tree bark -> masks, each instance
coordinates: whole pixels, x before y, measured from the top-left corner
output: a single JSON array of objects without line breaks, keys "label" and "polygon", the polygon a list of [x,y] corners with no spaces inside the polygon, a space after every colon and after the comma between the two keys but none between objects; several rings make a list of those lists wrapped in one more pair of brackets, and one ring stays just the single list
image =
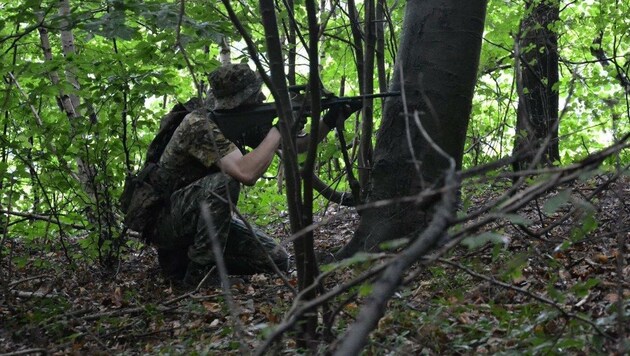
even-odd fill
[{"label": "tree bark", "polygon": [[514,153],[522,156],[512,165],[515,171],[527,168],[532,162],[535,153],[546,138],[550,138],[549,143],[544,152],[539,163],[545,166],[550,166],[559,161],[558,123],[559,100],[558,91],[555,87],[559,81],[558,62],[557,35],[551,27],[559,20],[559,6],[557,1],[553,0],[526,1],[527,13],[521,24],[521,32],[516,44],[516,62],[517,84],[519,99],[517,114],[516,134],[514,148]]},{"label": "tree bark", "polygon": [[[359,168],[358,173],[361,190],[361,195],[360,199],[364,199],[367,194],[367,188],[373,161],[373,145],[372,141],[374,124],[373,121],[373,99],[367,97],[363,102],[361,128],[361,136],[359,152]],[[370,94],[374,92],[374,69],[376,45],[375,10],[375,0],[367,0],[364,5],[365,9],[364,21],[365,21],[364,31],[366,39],[365,42],[365,50],[363,70],[363,88],[360,94]]]},{"label": "tree bark", "polygon": [[[313,216],[305,211],[304,202],[301,195],[301,191],[299,167],[297,163],[297,151],[295,143],[294,117],[292,112],[284,70],[284,63],[273,0],[261,0],[259,4],[264,29],[272,81],[279,119],[279,127],[282,137],[283,158],[287,176],[287,199],[292,233],[296,233],[305,226],[304,222]],[[303,290],[313,282],[317,273],[317,267],[314,254],[312,233],[294,240],[294,246],[299,288]],[[306,315],[300,326],[302,332],[298,338],[298,344],[302,347],[307,346],[308,342],[316,340],[317,315]],[[319,87],[319,83],[311,83],[311,90],[314,85]],[[312,0],[308,5],[313,5]]]},{"label": "tree bark", "polygon": [[409,1],[406,8],[401,42],[397,58],[397,64],[389,91],[404,91],[404,96],[388,98],[376,142],[370,192],[368,198],[369,202],[392,200],[387,206],[366,208],[362,213],[360,224],[351,241],[337,253],[336,258],[345,258],[361,250],[376,250],[379,244],[388,240],[409,236],[426,226],[428,206],[417,206],[411,203],[395,203],[396,198],[416,195],[426,187],[442,183],[444,173],[448,166],[448,160],[431,148],[412,119],[405,118],[404,112],[412,113],[418,109],[420,122],[434,142],[455,160],[457,170],[461,167],[466,132],[471,110],[473,93],[476,80],[485,17],[486,1],[427,0],[423,1]]}]

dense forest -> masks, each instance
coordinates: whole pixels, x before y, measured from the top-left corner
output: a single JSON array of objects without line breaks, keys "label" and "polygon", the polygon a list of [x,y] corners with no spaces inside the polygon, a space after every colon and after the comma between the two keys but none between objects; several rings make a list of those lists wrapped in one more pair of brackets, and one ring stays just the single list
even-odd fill
[{"label": "dense forest", "polygon": [[[619,0],[367,0],[155,1],[0,0],[0,227],[0,352],[9,355],[46,354],[127,354],[178,353],[386,355],[500,353],[551,354],[628,354],[630,345],[630,2]],[[292,259],[289,273],[240,276],[231,285],[222,273],[223,287],[182,289],[160,275],[155,250],[124,224],[119,200],[126,181],[144,165],[147,148],[158,130],[161,118],[178,103],[207,96],[209,72],[227,63],[246,63],[264,79],[266,100],[276,104],[283,149],[263,178],[243,191],[234,213],[257,225],[288,249]],[[313,109],[304,131],[317,132],[322,103],[351,96],[362,107],[318,144],[311,142],[306,153],[296,153],[294,122],[300,119],[290,90],[298,85]]]}]

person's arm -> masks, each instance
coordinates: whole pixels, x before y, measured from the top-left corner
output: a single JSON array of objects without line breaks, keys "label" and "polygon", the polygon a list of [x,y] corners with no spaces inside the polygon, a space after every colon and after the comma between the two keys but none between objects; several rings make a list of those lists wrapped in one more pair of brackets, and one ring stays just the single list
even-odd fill
[{"label": "person's arm", "polygon": [[262,176],[272,162],[275,152],[279,146],[281,137],[277,128],[273,127],[267,134],[264,140],[252,151],[244,155],[237,149],[229,153],[218,161],[217,164],[223,171],[238,181],[246,185],[254,185],[257,180]]}]

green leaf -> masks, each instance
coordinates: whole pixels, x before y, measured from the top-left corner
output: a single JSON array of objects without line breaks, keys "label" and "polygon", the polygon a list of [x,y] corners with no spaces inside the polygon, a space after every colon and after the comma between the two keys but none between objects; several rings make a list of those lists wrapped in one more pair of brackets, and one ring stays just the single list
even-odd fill
[{"label": "green leaf", "polygon": [[360,297],[365,297],[371,294],[373,290],[373,285],[370,283],[365,283],[367,284],[363,284],[359,287],[359,291],[358,293]]},{"label": "green leaf", "polygon": [[567,203],[569,199],[571,194],[570,190],[562,190],[556,195],[547,200],[544,205],[543,210],[546,214],[552,214],[558,210],[562,206]]},{"label": "green leaf", "polygon": [[406,238],[399,238],[401,239],[396,239],[384,242],[380,244],[379,243],[379,248],[383,250],[390,250],[388,251],[394,250],[400,247],[402,247],[408,244],[410,239]]},{"label": "green leaf", "polygon": [[586,296],[590,290],[591,289],[599,284],[600,283],[599,279],[591,278],[587,280],[587,281],[575,284],[571,289],[576,295],[578,298],[582,298]]},{"label": "green leaf", "polygon": [[489,242],[493,244],[506,244],[510,242],[510,238],[504,235],[491,232],[484,232],[484,233],[474,236],[469,237],[463,240],[462,239],[462,244],[466,246],[471,250],[479,247],[484,245]]},{"label": "green leaf", "polygon": [[521,215],[515,214],[506,214],[504,215],[503,215],[505,219],[516,225],[522,226],[526,227],[531,225],[533,223],[526,217]]}]

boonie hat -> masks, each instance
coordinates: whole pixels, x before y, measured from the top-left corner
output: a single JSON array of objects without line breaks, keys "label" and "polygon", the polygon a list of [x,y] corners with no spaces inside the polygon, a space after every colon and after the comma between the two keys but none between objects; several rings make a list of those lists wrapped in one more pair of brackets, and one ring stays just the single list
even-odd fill
[{"label": "boonie hat", "polygon": [[223,109],[232,109],[244,103],[251,97],[258,94],[262,85],[262,80],[257,73],[250,69],[247,64],[232,64],[221,66],[209,75],[210,92],[214,98],[214,109],[220,110]]}]

